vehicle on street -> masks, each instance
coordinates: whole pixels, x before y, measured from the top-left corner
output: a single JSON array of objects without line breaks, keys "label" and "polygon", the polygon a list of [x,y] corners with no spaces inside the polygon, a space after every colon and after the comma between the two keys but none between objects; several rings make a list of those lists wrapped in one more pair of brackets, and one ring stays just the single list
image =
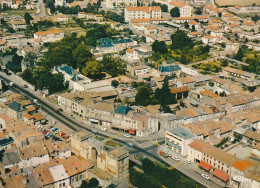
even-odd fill
[{"label": "vehicle on street", "polygon": [[190,163],[192,162],[187,159],[185,159],[185,162],[189,164],[192,164]]},{"label": "vehicle on street", "polygon": [[92,129],[93,134],[94,133],[97,133],[97,130],[96,129]]},{"label": "vehicle on street", "polygon": [[28,85],[25,84],[24,86],[23,84],[23,88],[28,88]]},{"label": "vehicle on street", "polygon": [[168,158],[170,156],[164,152],[165,151],[160,150],[159,154],[165,158]]},{"label": "vehicle on street", "polygon": [[202,177],[208,180],[211,178],[209,176],[205,174],[201,174]]},{"label": "vehicle on street", "polygon": [[133,147],[133,144],[131,143],[126,143],[127,146],[132,147]]},{"label": "vehicle on street", "polygon": [[48,139],[52,138],[54,135],[50,132],[48,133],[44,136]]},{"label": "vehicle on street", "polygon": [[172,157],[175,161],[179,161],[181,160],[177,157]]},{"label": "vehicle on street", "polygon": [[75,118],[72,113],[71,115],[70,113],[69,117],[71,118]]},{"label": "vehicle on street", "polygon": [[9,85],[10,86],[12,87],[14,83],[12,82],[10,82]]},{"label": "vehicle on street", "polygon": [[107,131],[107,128],[103,127],[102,126],[101,130],[106,131]]},{"label": "vehicle on street", "polygon": [[60,132],[59,135],[63,138],[67,137],[66,136],[66,133],[64,132]]},{"label": "vehicle on street", "polygon": [[131,135],[129,134],[124,134],[124,137],[131,138]]}]

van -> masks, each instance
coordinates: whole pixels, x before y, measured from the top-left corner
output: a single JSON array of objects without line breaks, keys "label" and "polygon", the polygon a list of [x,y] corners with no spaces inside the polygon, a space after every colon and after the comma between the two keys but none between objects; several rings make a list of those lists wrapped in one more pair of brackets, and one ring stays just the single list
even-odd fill
[{"label": "van", "polygon": [[107,128],[102,127],[101,130],[106,131],[107,131]]}]

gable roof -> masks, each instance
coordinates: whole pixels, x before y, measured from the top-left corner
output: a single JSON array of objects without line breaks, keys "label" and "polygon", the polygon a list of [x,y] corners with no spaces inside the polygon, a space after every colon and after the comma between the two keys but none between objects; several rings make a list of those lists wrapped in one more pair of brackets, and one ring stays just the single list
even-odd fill
[{"label": "gable roof", "polygon": [[12,101],[11,104],[8,105],[8,107],[17,112],[20,112],[21,111],[21,107],[20,103],[16,101]]}]

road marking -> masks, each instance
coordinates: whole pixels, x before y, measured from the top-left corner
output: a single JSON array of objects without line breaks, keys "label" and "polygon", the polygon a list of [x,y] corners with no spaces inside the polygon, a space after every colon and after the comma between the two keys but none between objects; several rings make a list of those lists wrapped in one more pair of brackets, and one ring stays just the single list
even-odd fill
[{"label": "road marking", "polygon": [[171,170],[175,168],[181,164],[182,164],[180,160],[179,162],[175,163],[174,166],[169,167],[168,169]]},{"label": "road marking", "polygon": [[161,145],[159,143],[152,140],[152,139],[148,140],[153,143],[159,147]]}]

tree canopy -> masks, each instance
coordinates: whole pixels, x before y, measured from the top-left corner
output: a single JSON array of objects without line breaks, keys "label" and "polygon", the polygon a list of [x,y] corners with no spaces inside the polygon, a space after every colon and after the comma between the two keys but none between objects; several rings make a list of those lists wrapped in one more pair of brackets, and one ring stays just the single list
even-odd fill
[{"label": "tree canopy", "polygon": [[33,20],[33,19],[30,14],[26,12],[24,15],[24,18],[27,25],[30,25],[30,21]]},{"label": "tree canopy", "polygon": [[192,48],[194,44],[193,43],[191,39],[189,38],[185,32],[181,30],[178,30],[173,34],[171,36],[172,43],[171,48],[174,49],[182,49],[186,47],[188,47]]},{"label": "tree canopy", "polygon": [[160,43],[157,39],[152,45],[152,49],[155,53],[159,52],[158,53],[164,54],[168,52],[168,49],[166,43],[164,41],[160,41]]},{"label": "tree canopy", "polygon": [[172,17],[180,17],[180,9],[178,7],[174,7],[174,8],[170,10],[170,13]]}]

